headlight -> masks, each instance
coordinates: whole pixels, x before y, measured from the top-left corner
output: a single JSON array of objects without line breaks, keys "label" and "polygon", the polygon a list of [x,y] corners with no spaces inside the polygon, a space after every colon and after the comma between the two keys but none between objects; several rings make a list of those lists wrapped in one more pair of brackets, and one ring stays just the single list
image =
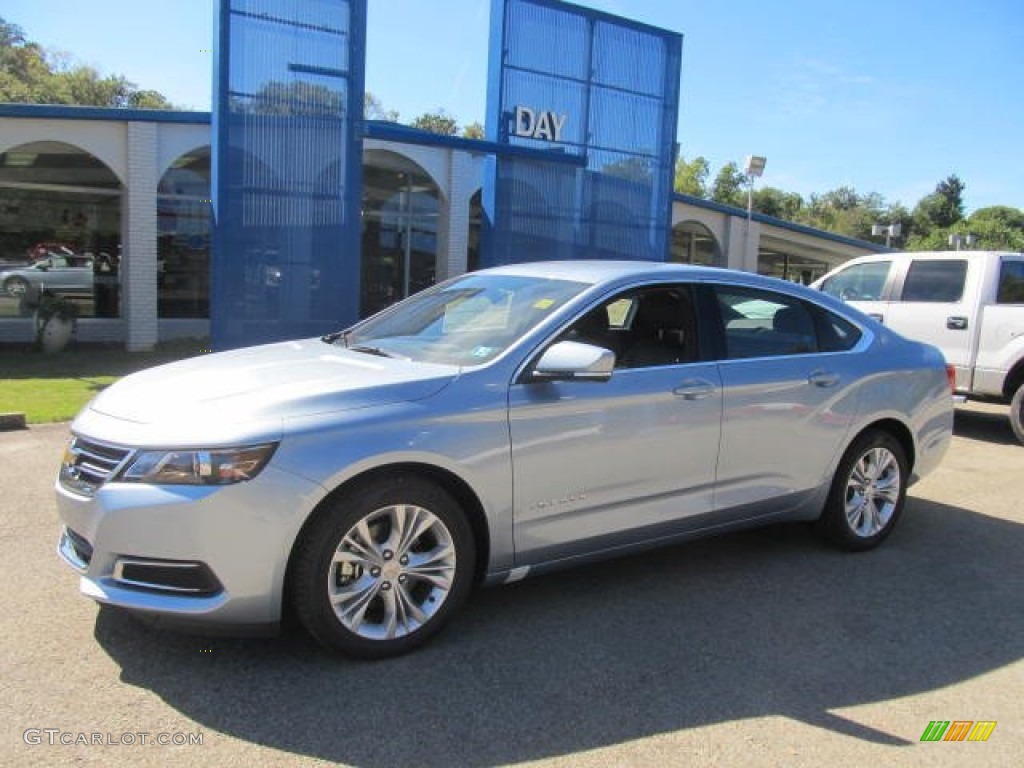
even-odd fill
[{"label": "headlight", "polygon": [[276,443],[257,446],[200,450],[150,450],[140,451],[118,477],[119,481],[172,485],[224,485],[246,481],[255,477],[266,465],[276,448]]}]

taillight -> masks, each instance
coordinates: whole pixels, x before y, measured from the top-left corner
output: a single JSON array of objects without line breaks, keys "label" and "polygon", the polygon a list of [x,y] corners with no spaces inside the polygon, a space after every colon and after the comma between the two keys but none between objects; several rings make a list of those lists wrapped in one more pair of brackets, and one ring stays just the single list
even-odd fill
[{"label": "taillight", "polygon": [[956,390],[956,371],[954,366],[948,363],[946,366],[947,379],[951,394],[954,394]]}]

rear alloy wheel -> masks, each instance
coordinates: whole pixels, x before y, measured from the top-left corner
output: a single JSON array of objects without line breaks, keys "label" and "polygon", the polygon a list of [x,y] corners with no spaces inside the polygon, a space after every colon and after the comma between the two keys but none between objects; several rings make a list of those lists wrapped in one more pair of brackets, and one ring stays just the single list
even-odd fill
[{"label": "rear alloy wheel", "polygon": [[878,546],[893,530],[904,507],[907,485],[908,470],[905,452],[900,443],[888,433],[881,431],[870,431],[859,437],[849,448],[839,463],[818,528],[834,545],[849,551],[864,551]]},{"label": "rear alloy wheel", "polygon": [[304,534],[296,558],[292,586],[297,614],[311,634],[324,645],[352,656],[377,659],[411,651],[439,630],[465,599],[472,584],[475,557],[472,533],[458,504],[441,488],[414,475],[401,475],[384,482],[376,482],[338,498]]},{"label": "rear alloy wheel", "polygon": [[8,295],[17,298],[24,296],[28,292],[29,284],[25,279],[16,276],[8,279],[4,282],[4,289]]},{"label": "rear alloy wheel", "polygon": [[1016,436],[1019,441],[1024,445],[1024,383],[1020,383],[1011,401],[1009,416],[1011,425]]}]

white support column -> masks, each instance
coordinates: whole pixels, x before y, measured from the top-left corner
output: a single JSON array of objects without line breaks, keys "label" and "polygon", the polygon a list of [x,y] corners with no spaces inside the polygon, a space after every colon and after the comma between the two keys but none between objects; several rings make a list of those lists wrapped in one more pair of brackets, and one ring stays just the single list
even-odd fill
[{"label": "white support column", "polygon": [[761,224],[754,220],[749,223],[749,233],[747,228],[748,222],[745,217],[730,215],[726,219],[724,237],[722,245],[725,256],[725,266],[732,269],[758,273],[758,253],[761,229]]},{"label": "white support column", "polygon": [[126,330],[126,346],[129,351],[148,350],[156,344],[158,334],[157,297],[157,164],[158,134],[156,123],[129,122],[127,128],[127,182],[122,203],[122,250],[121,273],[123,299],[122,314]]},{"label": "white support column", "polygon": [[758,258],[761,229],[761,224],[756,221],[744,221],[743,225],[746,229],[749,223],[749,229],[744,238],[746,242],[744,257],[744,264],[742,268],[746,271],[754,273],[758,273]]},{"label": "white support column", "polygon": [[467,268],[467,253],[469,233],[469,211],[470,199],[480,184],[478,169],[473,157],[467,153],[450,151],[448,161],[447,196],[445,203],[442,207],[439,225],[438,260],[438,281],[464,273]]}]

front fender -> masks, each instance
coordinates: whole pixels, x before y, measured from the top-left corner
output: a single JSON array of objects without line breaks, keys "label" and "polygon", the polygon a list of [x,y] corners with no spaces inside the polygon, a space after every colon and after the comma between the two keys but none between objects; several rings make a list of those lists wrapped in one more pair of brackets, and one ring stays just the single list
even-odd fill
[{"label": "front fender", "polygon": [[322,416],[288,420],[285,425],[285,435],[271,463],[281,468],[300,475],[320,485],[329,492],[369,472],[402,464],[417,464],[438,468],[460,479],[479,499],[489,527],[491,557],[487,570],[511,567],[514,554],[512,472],[505,403],[499,400],[493,408],[441,413],[422,402],[401,403],[346,412],[325,423]]}]

